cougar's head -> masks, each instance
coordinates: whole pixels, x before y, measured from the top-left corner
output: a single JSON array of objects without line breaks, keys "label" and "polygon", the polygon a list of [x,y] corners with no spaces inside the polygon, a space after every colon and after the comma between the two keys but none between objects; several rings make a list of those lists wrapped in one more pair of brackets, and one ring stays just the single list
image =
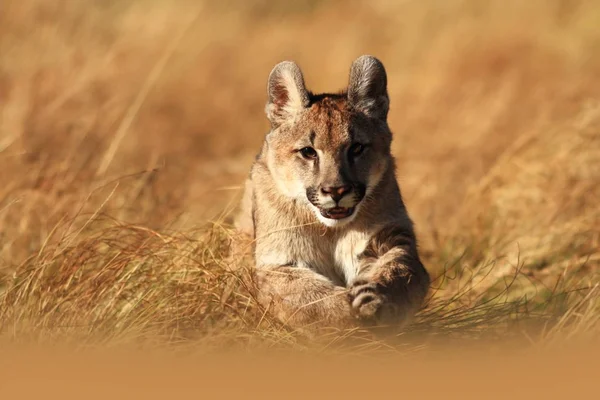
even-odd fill
[{"label": "cougar's head", "polygon": [[382,63],[372,56],[361,56],[351,65],[348,87],[346,93],[314,95],[306,89],[302,72],[295,63],[288,61],[278,64],[271,72],[268,82],[268,100],[266,111],[272,128],[266,139],[266,154],[267,164],[279,191],[285,196],[312,209],[319,221],[330,227],[341,226],[353,220],[365,199],[378,184],[391,160],[390,150],[391,134],[387,124],[389,103],[386,73]]}]

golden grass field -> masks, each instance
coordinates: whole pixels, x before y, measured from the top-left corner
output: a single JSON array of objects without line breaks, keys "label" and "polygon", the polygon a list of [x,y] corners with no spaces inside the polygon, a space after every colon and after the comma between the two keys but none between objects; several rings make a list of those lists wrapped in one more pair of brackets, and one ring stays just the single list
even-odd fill
[{"label": "golden grass field", "polygon": [[[543,345],[565,338],[595,338],[600,332],[600,2],[579,0],[480,1],[476,0],[268,1],[60,0],[3,0],[0,6],[0,339],[12,343],[52,343],[57,341],[89,346],[139,345],[198,351],[228,348],[333,348],[342,343],[356,352],[381,350],[402,353],[431,349],[441,342],[487,343],[499,339]],[[255,302],[225,258],[232,231],[227,222],[250,166],[269,127],[264,112],[267,75],[277,62],[291,58],[301,65],[309,88],[315,91],[337,91],[345,86],[350,62],[363,53],[378,56],[387,68],[391,101],[390,121],[401,189],[416,227],[425,264],[434,278],[430,298],[407,333],[382,341],[362,332],[334,332],[314,342],[275,323]]]}]

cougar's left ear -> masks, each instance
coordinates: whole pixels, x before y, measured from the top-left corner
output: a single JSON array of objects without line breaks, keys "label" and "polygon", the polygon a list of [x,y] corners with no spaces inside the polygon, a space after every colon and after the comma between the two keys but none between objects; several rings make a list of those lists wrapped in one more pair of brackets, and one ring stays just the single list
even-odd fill
[{"label": "cougar's left ear", "polygon": [[349,105],[354,109],[371,117],[386,120],[389,109],[389,99],[387,91],[387,75],[384,66],[377,58],[367,55],[362,55],[351,64],[348,89],[348,97]]},{"label": "cougar's left ear", "polygon": [[275,66],[269,76],[267,88],[268,96],[268,102],[265,109],[267,116],[274,128],[288,121],[293,121],[297,114],[309,105],[309,94],[305,86],[303,75],[297,64],[291,61],[284,61]]}]

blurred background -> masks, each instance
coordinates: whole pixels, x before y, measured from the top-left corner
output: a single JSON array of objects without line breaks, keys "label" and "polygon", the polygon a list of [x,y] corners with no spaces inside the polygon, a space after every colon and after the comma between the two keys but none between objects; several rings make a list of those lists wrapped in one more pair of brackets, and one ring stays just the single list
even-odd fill
[{"label": "blurred background", "polygon": [[398,177],[409,211],[414,219],[426,263],[434,274],[459,261],[467,268],[493,259],[498,277],[523,266],[527,275],[548,285],[567,273],[589,278],[600,262],[600,2],[573,0],[484,1],[478,0],[337,0],[228,0],[224,1],[108,0],[3,0],[0,8],[0,257],[4,265],[16,265],[42,249],[55,228],[77,216],[104,216],[162,231],[194,229],[229,212],[269,126],[263,111],[266,99],[266,80],[271,69],[278,61],[293,59],[302,67],[309,89],[318,92],[344,89],[351,61],[363,54],[377,55],[387,68],[391,101],[389,122],[394,134],[393,150],[398,162]]}]

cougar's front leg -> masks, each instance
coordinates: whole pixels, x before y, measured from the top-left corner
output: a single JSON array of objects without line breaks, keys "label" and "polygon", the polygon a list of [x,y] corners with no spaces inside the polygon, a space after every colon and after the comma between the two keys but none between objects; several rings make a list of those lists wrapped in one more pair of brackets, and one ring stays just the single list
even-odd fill
[{"label": "cougar's front leg", "polygon": [[352,320],[348,298],[348,289],[336,286],[325,277],[307,268],[290,266],[262,266],[256,268],[256,273],[258,293],[258,301],[265,307],[277,318],[281,321],[295,327],[334,327],[343,328],[351,326]]},{"label": "cougar's front leg", "polygon": [[430,280],[429,276],[418,256],[415,236],[412,229],[402,227],[393,226],[382,229],[374,236],[360,257],[360,268],[357,278],[350,284],[349,297],[353,315],[368,323],[387,324],[400,324],[410,318],[419,309],[428,291]]}]

